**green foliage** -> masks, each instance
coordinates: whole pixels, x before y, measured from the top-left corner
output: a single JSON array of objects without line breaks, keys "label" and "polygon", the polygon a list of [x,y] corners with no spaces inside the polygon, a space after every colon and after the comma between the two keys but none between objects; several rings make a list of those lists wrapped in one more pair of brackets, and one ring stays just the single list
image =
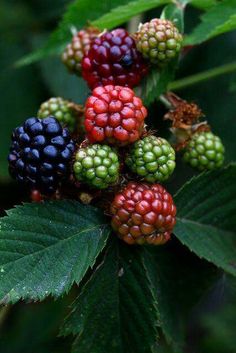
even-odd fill
[{"label": "green foliage", "polygon": [[148,248],[143,251],[143,260],[147,269],[148,277],[154,289],[154,294],[158,303],[158,307],[160,326],[168,342],[173,348],[174,352],[182,352],[185,344],[186,326],[186,322],[189,312],[210,287],[217,277],[218,273],[213,266],[209,266],[206,262],[202,261],[193,256],[188,250],[183,248],[178,243],[173,246],[161,247],[157,249]]},{"label": "green foliage", "polygon": [[202,15],[200,24],[194,28],[193,32],[186,38],[185,43],[187,45],[195,45],[221,34],[236,29],[236,16],[235,11],[236,5],[235,0],[224,0],[226,1],[219,2],[214,6],[209,9],[209,11]]},{"label": "green foliage", "polygon": [[93,25],[98,27],[102,29],[106,28],[107,29],[113,28],[122,24],[129,20],[130,18],[134,16],[161,5],[163,5],[170,2],[170,0],[137,0],[135,1],[131,1],[126,4],[122,5],[124,6],[119,6],[113,9],[109,12],[102,16],[98,19],[92,22]]},{"label": "green foliage", "polygon": [[[0,344],[0,352],[6,353],[23,352],[68,353],[68,347],[61,343],[71,341],[70,333],[75,336],[72,353],[92,352],[131,353],[172,352],[181,353],[185,350],[188,321],[194,308],[194,321],[198,319],[195,313],[200,311],[197,305],[211,287],[220,297],[227,289],[217,289],[214,285],[219,277],[226,277],[224,271],[236,276],[235,233],[236,189],[235,185],[236,165],[231,165],[221,170],[196,176],[184,185],[184,180],[190,179],[192,171],[182,168],[178,160],[173,182],[168,183],[167,189],[172,191],[183,185],[175,197],[178,218],[172,241],[162,247],[129,247],[114,239],[105,247],[110,230],[108,222],[102,211],[71,201],[46,202],[42,204],[27,204],[8,211],[8,215],[0,220],[0,299],[3,303],[23,300],[30,301],[41,300],[50,295],[57,298],[69,291],[73,283],[80,285],[73,287],[77,298],[61,330],[68,340],[56,338],[58,327],[65,315],[68,303],[74,296],[61,301],[27,305],[19,303],[8,311],[8,306],[0,310],[0,326],[4,326]],[[172,19],[183,33],[186,26],[186,44],[195,45],[236,28],[235,1],[199,0],[188,1],[148,0],[129,1],[125,0],[99,1],[90,4],[87,0],[57,0],[56,5],[46,1],[24,1],[22,5],[13,0],[0,5],[0,28],[4,34],[0,52],[1,76],[0,93],[2,116],[0,126],[1,147],[0,160],[1,190],[5,193],[0,202],[1,207],[9,208],[18,201],[15,195],[5,202],[9,189],[14,193],[15,187],[3,183],[7,175],[6,157],[9,146],[11,130],[29,116],[35,114],[40,103],[51,95],[64,97],[82,104],[89,91],[82,79],[68,75],[59,58],[49,58],[36,66],[15,71],[11,69],[12,63],[32,46],[36,48],[42,46],[38,39],[44,39],[55,25],[54,20],[62,11],[62,6],[68,4],[59,26],[41,48],[21,61],[21,65],[33,62],[50,55],[59,54],[71,37],[71,26],[81,28],[90,22],[103,30],[124,24],[135,15],[151,10],[142,17],[142,21],[159,15],[159,6],[166,4],[161,17]],[[229,33],[194,49],[161,71],[153,69],[138,91],[148,106],[168,89],[181,89],[181,96],[185,99],[200,103],[214,131],[221,136],[226,146],[227,160],[235,159],[234,116],[236,111],[233,94],[228,91],[229,79],[222,74],[235,72],[235,42],[234,33]],[[198,348],[191,340],[186,350],[213,353],[231,353],[235,346],[234,332],[235,322],[235,299],[218,312],[203,319],[203,329],[208,334],[201,339]],[[160,134],[167,131],[165,123],[160,122],[164,107],[154,104],[149,110],[149,118]],[[193,10],[193,6],[205,11],[197,27],[198,12]],[[210,84],[208,79],[222,75]],[[178,66],[177,81],[173,82]],[[161,346],[164,340],[170,346]]]},{"label": "green foliage", "polygon": [[236,165],[234,164],[215,172],[205,173],[193,178],[190,182],[186,183],[183,187],[177,194],[175,200],[178,211],[177,223],[174,232],[180,241],[199,256],[213,263],[217,266],[232,274],[236,275],[236,262],[235,241],[236,221],[235,215],[236,205],[236,186],[235,182],[236,176]]},{"label": "green foliage", "polygon": [[57,202],[46,202],[42,204],[27,204],[8,211],[8,216],[1,219],[0,226],[1,231],[0,246],[0,301],[5,302],[15,302],[21,299],[41,300],[50,294],[57,297],[69,290],[74,282],[79,283],[89,268],[93,266],[97,257],[104,247],[109,231],[103,216],[97,209],[83,206],[77,202],[69,201],[61,201]]},{"label": "green foliage", "polygon": [[73,353],[81,353],[85,352],[96,353],[104,353],[108,348],[110,353],[148,353],[152,351],[156,345],[157,335],[157,315],[156,302],[154,298],[154,294],[149,282],[146,271],[147,271],[141,255],[143,250],[137,248],[130,251],[129,247],[118,243],[118,241],[113,241],[111,246],[108,248],[103,261],[94,272],[92,276],[73,305],[72,312],[68,317],[61,331],[65,336],[71,333],[77,336],[74,342],[72,350]]}]

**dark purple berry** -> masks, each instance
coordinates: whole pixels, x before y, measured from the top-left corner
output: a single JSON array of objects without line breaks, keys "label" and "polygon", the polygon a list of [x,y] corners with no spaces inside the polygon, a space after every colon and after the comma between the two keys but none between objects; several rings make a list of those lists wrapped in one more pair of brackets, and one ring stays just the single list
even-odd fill
[{"label": "dark purple berry", "polygon": [[8,158],[10,174],[18,181],[25,184],[32,190],[38,190],[43,194],[50,194],[56,191],[62,179],[68,176],[71,157],[74,151],[74,144],[71,139],[69,131],[65,128],[63,129],[60,123],[53,117],[49,117],[44,119],[36,118],[30,118],[25,121],[23,125],[14,129],[12,136],[12,144]]}]

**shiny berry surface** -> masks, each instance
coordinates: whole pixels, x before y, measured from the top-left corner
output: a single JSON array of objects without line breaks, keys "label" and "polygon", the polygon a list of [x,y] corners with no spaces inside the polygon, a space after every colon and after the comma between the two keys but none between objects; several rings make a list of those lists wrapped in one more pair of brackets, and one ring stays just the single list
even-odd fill
[{"label": "shiny berry surface", "polygon": [[120,146],[129,144],[134,142],[140,138],[142,134],[144,126],[144,120],[147,115],[147,111],[139,97],[135,96],[134,92],[130,88],[118,86],[109,85],[104,87],[98,87],[94,89],[91,96],[87,99],[85,107],[85,128],[88,138],[92,143],[97,142],[102,142],[110,144],[120,145]]},{"label": "shiny berry surface", "polygon": [[111,224],[113,229],[118,236],[128,244],[145,244],[161,245],[165,243],[170,239],[172,231],[176,222],[176,208],[173,202],[172,196],[161,185],[157,184],[149,185],[151,184],[130,182],[122,191],[115,196],[111,206],[112,219]]},{"label": "shiny berry surface", "polygon": [[157,182],[162,182],[168,179],[173,172],[175,167],[175,152],[167,140],[152,135],[146,137],[141,140],[136,141],[132,146],[130,150],[126,159],[126,163],[131,170],[145,180],[151,183]]},{"label": "shiny berry surface", "polygon": [[116,29],[110,32],[106,32],[94,40],[87,54],[84,55],[82,62],[82,75],[91,89],[103,85],[103,86],[112,84],[130,87],[134,87],[138,85],[141,79],[147,72],[147,66],[139,52],[137,51],[134,39],[123,29]]},{"label": "shiny berry surface", "polygon": [[71,43],[68,44],[64,51],[62,55],[62,61],[68,69],[71,72],[79,76],[81,75],[81,62],[83,57],[88,51],[91,45],[91,43],[99,34],[99,30],[98,30],[94,28],[89,28],[87,29],[78,31],[73,37]]},{"label": "shiny berry surface", "polygon": [[19,182],[26,184],[32,190],[37,190],[44,194],[49,194],[55,192],[61,181],[68,175],[70,163],[74,150],[74,144],[67,129],[62,127],[60,123],[53,117],[49,117],[42,119],[33,117],[26,120],[23,125],[14,129],[12,136],[12,143],[8,157],[10,174]]},{"label": "shiny berry surface", "polygon": [[175,26],[172,22],[168,20],[155,18],[150,21],[140,25],[139,30],[136,35],[136,41],[138,49],[146,59],[149,59],[151,63],[156,64],[162,66],[170,61],[177,56],[181,48],[183,37]]},{"label": "shiny berry surface", "polygon": [[201,171],[206,170],[210,170],[219,168],[223,165],[225,148],[220,138],[211,132],[198,132],[200,133],[195,133],[189,142],[185,150],[183,158],[185,162],[189,163],[192,167],[197,169]]}]

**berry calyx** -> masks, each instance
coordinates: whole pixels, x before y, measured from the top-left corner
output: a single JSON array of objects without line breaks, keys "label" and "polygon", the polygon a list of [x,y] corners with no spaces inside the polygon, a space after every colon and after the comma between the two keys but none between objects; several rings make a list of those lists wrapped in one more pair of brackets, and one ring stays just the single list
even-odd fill
[{"label": "berry calyx", "polygon": [[162,66],[170,61],[177,56],[181,48],[183,37],[175,26],[172,22],[168,20],[155,18],[150,21],[140,25],[139,30],[136,34],[136,40],[137,48],[142,54],[145,58],[149,59],[151,63],[156,64]]},{"label": "berry calyx", "polygon": [[196,132],[192,137],[185,149],[183,158],[185,162],[189,163],[192,167],[196,168],[201,171],[206,170],[210,170],[215,169],[221,167],[224,161],[224,152],[225,150],[222,142],[220,138],[211,132]]},{"label": "berry calyx", "polygon": [[81,75],[81,62],[83,57],[88,51],[90,47],[92,42],[99,34],[99,30],[95,28],[89,27],[89,28],[82,30],[78,31],[73,37],[71,43],[68,44],[64,51],[62,55],[62,61],[71,73],[73,73],[79,76]]},{"label": "berry calyx", "polygon": [[26,120],[23,125],[14,129],[12,136],[12,143],[8,157],[9,165],[9,171],[13,178],[22,183],[27,185],[32,190],[37,190],[45,195],[54,193],[59,186],[62,180],[68,175],[70,167],[70,163],[74,150],[74,144],[70,137],[68,129],[62,127],[55,117],[50,117],[43,119],[33,117]]},{"label": "berry calyx", "polygon": [[75,159],[73,167],[75,178],[79,181],[86,183],[91,186],[95,187],[99,189],[103,189],[113,184],[118,180],[119,174],[119,162],[117,153],[110,146],[104,145],[95,144],[82,148],[78,149],[75,154]]},{"label": "berry calyx", "polygon": [[137,51],[134,39],[123,29],[116,29],[110,32],[106,32],[94,40],[87,54],[84,55],[82,62],[82,76],[87,82],[90,88],[92,89],[98,86],[103,86],[112,84],[130,87],[134,87],[138,85],[141,79],[147,72],[147,66],[143,59],[141,54]]},{"label": "berry calyx", "polygon": [[76,105],[73,103],[60,97],[53,97],[42,103],[37,114],[39,118],[43,119],[48,117],[49,116],[53,116],[65,127],[67,127],[72,133],[75,129],[77,124],[78,126],[79,124],[79,120],[82,120],[83,110],[82,106],[78,105]]},{"label": "berry calyx", "polygon": [[134,91],[129,88],[119,86],[110,85],[103,87],[98,87],[94,89],[91,96],[87,99],[85,107],[85,128],[89,141],[93,143],[96,142],[102,142],[121,146],[129,144],[134,142],[140,138],[143,132],[144,126],[144,120],[147,115],[147,111],[143,104],[141,99],[135,95]]},{"label": "berry calyx", "polygon": [[140,176],[145,180],[151,183],[158,182],[156,181],[162,182],[168,179],[173,172],[175,167],[175,151],[171,146],[168,141],[163,138],[158,137],[154,136],[148,136],[140,140],[136,141],[132,146],[127,158],[126,159],[126,163],[132,171]]},{"label": "berry calyx", "polygon": [[176,222],[176,209],[171,196],[161,185],[157,184],[150,185],[145,183],[130,182],[123,190],[115,196],[111,206],[112,219],[111,224],[113,229],[120,238],[129,244],[146,244],[160,245],[165,243],[170,239],[172,231]]}]

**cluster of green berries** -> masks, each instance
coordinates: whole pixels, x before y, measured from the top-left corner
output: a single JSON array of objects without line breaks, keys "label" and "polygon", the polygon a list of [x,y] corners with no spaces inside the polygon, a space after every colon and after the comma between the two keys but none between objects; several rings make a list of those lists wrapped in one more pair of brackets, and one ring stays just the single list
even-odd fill
[{"label": "cluster of green berries", "polygon": [[119,174],[119,170],[120,166],[117,152],[109,146],[105,145],[94,144],[83,148],[78,149],[75,154],[75,159],[73,167],[75,178],[79,181],[85,182],[89,185],[96,188],[102,189],[106,188],[110,185],[116,183],[118,180]]},{"label": "cluster of green berries", "polygon": [[165,64],[177,56],[180,51],[183,38],[177,29],[171,21],[162,19],[158,19],[156,18],[139,26],[139,30],[137,33],[137,47],[144,57],[150,60],[152,64],[157,64],[161,65]]},{"label": "cluster of green berries", "polygon": [[210,170],[215,169],[221,167],[224,161],[224,153],[225,149],[220,138],[211,132],[198,132],[200,133],[195,133],[191,139],[186,147],[183,158],[185,162],[189,163],[192,167],[196,168],[201,171],[206,170]]},{"label": "cluster of green berries", "polygon": [[[92,91],[83,107],[60,97],[52,98],[41,104],[37,118],[30,118],[21,126],[15,129],[12,136],[12,143],[8,159],[10,173],[18,181],[28,186],[34,194],[39,192],[50,197],[63,187],[67,179],[76,189],[88,185],[92,190],[109,188],[110,193],[117,189],[121,180],[124,185],[114,196],[110,209],[112,218],[111,225],[116,234],[128,244],[164,244],[170,239],[176,220],[176,208],[171,196],[160,183],[166,181],[175,170],[175,151],[167,140],[148,133],[145,122],[148,112],[142,101],[135,93],[133,89],[148,72],[149,65],[154,64],[162,67],[179,54],[183,37],[173,23],[162,19],[154,19],[147,23],[141,24],[137,33],[133,36],[123,29],[117,29],[110,32],[105,31],[100,34],[98,30],[91,28],[77,32],[62,55],[63,62],[71,71],[84,77]],[[218,168],[223,164],[224,150],[221,140],[210,132],[196,132],[185,147],[184,160],[192,166],[201,170]],[[135,181],[123,183],[133,177]]]},{"label": "cluster of green berries", "polygon": [[168,141],[163,138],[154,136],[148,136],[134,143],[126,160],[126,163],[131,170],[145,180],[151,183],[158,182],[162,182],[168,179],[173,172],[175,167],[175,151],[171,146]]},{"label": "cluster of green berries", "polygon": [[74,132],[76,128],[77,119],[78,115],[78,110],[75,109],[73,103],[60,97],[53,97],[48,100],[42,103],[39,109],[38,113],[38,117],[42,119],[46,118],[49,116],[54,116],[62,125],[67,127],[71,132]]}]

